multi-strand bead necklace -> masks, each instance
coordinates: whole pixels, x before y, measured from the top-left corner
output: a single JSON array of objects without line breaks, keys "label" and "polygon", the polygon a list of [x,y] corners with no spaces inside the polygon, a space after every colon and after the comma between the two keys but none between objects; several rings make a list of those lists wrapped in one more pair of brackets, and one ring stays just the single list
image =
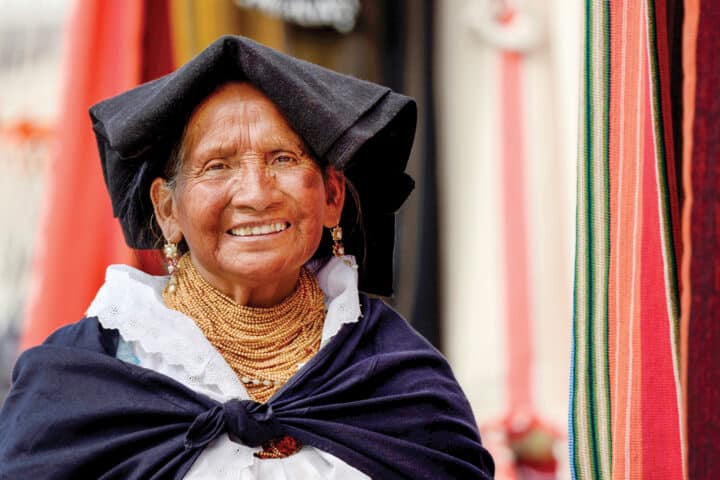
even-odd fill
[{"label": "multi-strand bead necklace", "polygon": [[324,296],[314,276],[302,267],[295,291],[278,305],[267,308],[242,306],[210,285],[197,271],[187,254],[179,260],[175,276],[175,292],[171,292],[166,288],[163,294],[166,305],[192,318],[215,348],[219,351],[241,380],[252,398],[261,402],[267,401],[298,369],[301,365],[309,360],[319,349],[325,313]]}]

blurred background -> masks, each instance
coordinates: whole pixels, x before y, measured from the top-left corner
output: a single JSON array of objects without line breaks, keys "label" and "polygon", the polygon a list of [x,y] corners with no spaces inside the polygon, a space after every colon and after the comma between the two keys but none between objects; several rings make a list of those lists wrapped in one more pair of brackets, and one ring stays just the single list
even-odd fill
[{"label": "blurred background", "polygon": [[483,436],[498,464],[498,478],[567,478],[567,397],[570,360],[578,102],[581,46],[581,4],[556,0],[75,0],[0,0],[0,319],[0,402],[9,387],[12,365],[19,352],[38,343],[57,327],[80,319],[102,282],[107,264],[122,262],[157,272],[152,254],[127,250],[106,194],[87,110],[95,102],[176,69],[222,34],[241,34],[288,53],[358,77],[381,83],[418,99],[419,124],[409,170],[418,186],[397,219],[396,296],[389,301],[422,333],[447,356],[472,405]]}]

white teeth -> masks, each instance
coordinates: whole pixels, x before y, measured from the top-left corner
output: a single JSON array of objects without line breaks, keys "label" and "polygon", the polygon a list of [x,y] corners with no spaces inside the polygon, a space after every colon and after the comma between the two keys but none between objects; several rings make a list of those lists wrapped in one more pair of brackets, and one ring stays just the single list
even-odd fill
[{"label": "white teeth", "polygon": [[237,236],[247,236],[262,235],[281,231],[286,229],[286,223],[282,222],[277,222],[275,223],[268,224],[257,226],[239,227],[231,230],[231,234]]}]

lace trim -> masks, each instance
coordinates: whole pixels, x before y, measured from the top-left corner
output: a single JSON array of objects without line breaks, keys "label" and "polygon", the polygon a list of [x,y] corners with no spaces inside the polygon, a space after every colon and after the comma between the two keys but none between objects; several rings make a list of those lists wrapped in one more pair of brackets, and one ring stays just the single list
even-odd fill
[{"label": "lace trim", "polygon": [[[162,291],[168,279],[164,276],[155,277],[126,265],[113,265],[107,269],[106,280],[88,309],[87,316],[96,316],[103,327],[118,330],[123,340],[151,356],[156,366],[142,365],[160,371],[165,370],[162,365],[179,367],[184,371],[186,383],[192,388],[215,387],[222,398],[237,397],[248,398],[245,388],[221,355],[209,343],[192,319],[176,311],[167,308],[162,301]],[[322,332],[321,349],[337,333],[343,324],[357,322],[361,314],[357,286],[357,273],[352,256],[346,256],[308,263],[308,268],[316,274],[321,288],[325,294],[328,311]]]}]

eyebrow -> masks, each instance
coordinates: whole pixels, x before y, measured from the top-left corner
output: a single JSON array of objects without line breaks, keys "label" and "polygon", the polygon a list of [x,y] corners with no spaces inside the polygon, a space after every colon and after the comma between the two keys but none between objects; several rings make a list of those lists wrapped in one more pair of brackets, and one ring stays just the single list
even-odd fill
[{"label": "eyebrow", "polygon": [[203,158],[221,157],[225,157],[235,152],[236,148],[231,144],[227,142],[213,142],[215,143],[205,146],[206,145],[197,146],[194,150],[193,154],[198,157]]},{"label": "eyebrow", "polygon": [[272,135],[267,137],[263,143],[266,149],[274,153],[282,151],[294,150],[307,155],[308,149],[301,139],[289,138],[279,135]]},{"label": "eyebrow", "polygon": [[[281,134],[266,136],[260,143],[261,150],[272,153],[284,152],[291,152],[298,153],[302,155],[310,156],[308,148],[300,138],[289,138]],[[197,145],[193,151],[193,155],[204,159],[216,157],[222,158],[233,155],[237,150],[235,142],[223,139],[211,139],[203,144]]]}]

